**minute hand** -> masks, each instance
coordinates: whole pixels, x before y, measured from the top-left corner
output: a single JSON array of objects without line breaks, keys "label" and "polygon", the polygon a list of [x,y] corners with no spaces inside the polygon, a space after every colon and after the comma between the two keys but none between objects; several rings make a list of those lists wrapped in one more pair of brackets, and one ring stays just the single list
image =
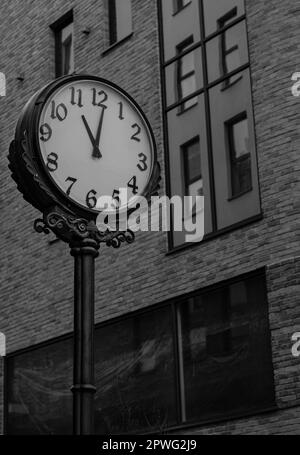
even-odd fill
[{"label": "minute hand", "polygon": [[103,122],[104,114],[104,112],[106,108],[106,106],[103,106],[102,109],[100,116],[99,124],[98,127],[95,140],[95,145],[94,147],[92,156],[96,157],[99,151],[100,151],[99,146],[101,134]]},{"label": "minute hand", "polygon": [[81,116],[86,129],[91,142],[93,146],[93,156],[98,157],[96,158],[101,158],[101,153],[99,149],[96,145],[96,142],[94,137],[91,131],[84,115]]}]

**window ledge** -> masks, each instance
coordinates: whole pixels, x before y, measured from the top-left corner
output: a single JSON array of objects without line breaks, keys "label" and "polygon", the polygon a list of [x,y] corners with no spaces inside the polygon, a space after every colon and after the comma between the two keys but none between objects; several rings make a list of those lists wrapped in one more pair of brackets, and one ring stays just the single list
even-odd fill
[{"label": "window ledge", "polygon": [[253,189],[251,186],[250,188],[242,192],[238,193],[237,194],[232,196],[227,199],[229,202],[233,200],[237,199],[242,196],[252,191]]},{"label": "window ledge", "polygon": [[180,13],[181,12],[188,6],[192,3],[192,0],[190,0],[189,3],[185,4],[182,8],[180,8],[173,13],[172,15],[173,17]]},{"label": "window ledge", "polygon": [[133,32],[131,32],[131,33],[120,40],[111,45],[103,51],[101,55],[103,56],[109,53],[119,46],[120,45],[124,43],[124,42],[128,40],[133,36]]}]

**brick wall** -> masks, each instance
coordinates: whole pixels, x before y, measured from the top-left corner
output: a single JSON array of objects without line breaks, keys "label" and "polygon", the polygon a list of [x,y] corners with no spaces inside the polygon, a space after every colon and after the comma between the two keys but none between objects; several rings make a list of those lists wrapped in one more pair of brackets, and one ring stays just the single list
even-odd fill
[{"label": "brick wall", "polygon": [[[299,126],[299,100],[291,95],[291,74],[300,69],[299,54],[296,44],[299,40],[299,17],[294,0],[262,0],[258,2],[246,0],[259,173],[263,215],[263,220],[175,254],[167,255],[167,239],[165,233],[138,233],[136,241],[132,246],[123,245],[119,251],[102,247],[96,269],[96,323],[223,280],[267,265],[268,294],[277,403],[280,410],[272,413],[203,428],[199,431],[206,433],[300,433],[299,416],[299,361],[291,356],[291,335],[300,328],[299,283],[299,242],[296,237],[296,221],[300,211],[296,204],[297,166],[300,141]],[[5,44],[0,51],[0,70],[7,75],[7,96],[0,99],[0,183],[1,221],[0,225],[1,273],[0,331],[6,333],[8,353],[72,331],[72,261],[67,246],[59,242],[50,245],[47,237],[33,231],[32,222],[40,214],[23,201],[9,175],[6,156],[20,110],[31,94],[54,77],[54,40],[49,26],[73,6],[75,33],[75,72],[86,72],[110,79],[121,86],[137,99],[151,122],[157,142],[160,161],[164,172],[157,18],[156,0],[133,1],[133,37],[103,56],[102,52],[107,48],[105,3],[97,0],[61,0],[32,2],[28,0],[2,0],[0,6],[0,42]],[[92,32],[87,36],[81,32],[87,26]],[[16,80],[19,75],[24,75],[24,82]]]}]

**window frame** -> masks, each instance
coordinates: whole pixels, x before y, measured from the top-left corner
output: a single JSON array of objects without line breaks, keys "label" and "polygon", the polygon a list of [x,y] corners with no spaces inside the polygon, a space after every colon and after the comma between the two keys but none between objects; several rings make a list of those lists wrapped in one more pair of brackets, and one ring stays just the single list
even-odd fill
[{"label": "window frame", "polygon": [[[62,43],[61,39],[62,35],[62,30],[69,25],[73,23],[74,25],[74,18],[73,9],[71,9],[51,25],[50,26],[54,34],[55,44],[55,76],[56,78],[60,77],[64,75],[63,71],[62,50]],[[74,45],[74,30],[73,32],[73,47]]]},{"label": "window frame", "polygon": [[[268,316],[269,312],[269,308],[268,295],[266,281],[266,268],[262,267],[217,283],[202,287],[186,294],[182,294],[159,303],[127,313],[105,321],[95,324],[95,330],[110,326],[121,321],[125,321],[163,308],[169,308],[170,314],[172,321],[172,330],[171,337],[173,341],[174,357],[174,383],[176,390],[177,401],[174,406],[177,412],[177,424],[164,429],[170,431],[196,427],[200,428],[211,424],[215,424],[249,416],[256,416],[260,414],[276,410],[277,408],[275,392],[274,369],[272,351],[272,345],[270,325]],[[219,290],[228,293],[228,289],[232,284],[251,279],[259,276],[263,280],[264,298],[264,314],[266,318],[265,323],[267,333],[270,368],[272,371],[272,377],[270,377],[270,387],[272,387],[273,399],[269,406],[264,406],[253,409],[249,411],[239,411],[209,419],[204,419],[186,420],[183,407],[185,403],[183,398],[182,389],[184,386],[184,370],[179,371],[181,367],[180,354],[180,341],[178,325],[178,312],[181,304],[191,298]],[[36,344],[7,354],[4,360],[4,434],[7,434],[8,422],[8,389],[9,379],[7,375],[9,359],[32,351],[64,340],[68,340],[74,336],[73,331],[59,337]],[[162,431],[158,427],[154,434],[158,434]],[[148,434],[138,429],[137,434]],[[152,430],[149,434],[153,434]]]}]

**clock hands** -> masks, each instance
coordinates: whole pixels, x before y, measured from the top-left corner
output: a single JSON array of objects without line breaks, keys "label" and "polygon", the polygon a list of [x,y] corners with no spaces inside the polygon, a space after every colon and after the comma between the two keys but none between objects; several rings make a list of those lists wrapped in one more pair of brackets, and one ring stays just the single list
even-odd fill
[{"label": "clock hands", "polygon": [[97,148],[100,154],[99,148],[100,138],[102,129],[104,114],[104,112],[106,108],[106,106],[102,106],[102,109],[98,126],[95,142],[95,147],[93,151],[93,156],[97,156],[95,155],[95,151],[97,154]]},{"label": "clock hands", "polygon": [[[86,129],[91,142],[93,146],[93,151],[92,156],[96,158],[100,158],[103,156],[102,155],[99,148],[100,137],[103,119],[103,114],[104,110],[102,110],[102,111],[98,128],[97,132],[96,139],[94,137],[91,131],[86,119],[84,115],[81,116]],[[98,137],[99,134],[99,139]]]}]

